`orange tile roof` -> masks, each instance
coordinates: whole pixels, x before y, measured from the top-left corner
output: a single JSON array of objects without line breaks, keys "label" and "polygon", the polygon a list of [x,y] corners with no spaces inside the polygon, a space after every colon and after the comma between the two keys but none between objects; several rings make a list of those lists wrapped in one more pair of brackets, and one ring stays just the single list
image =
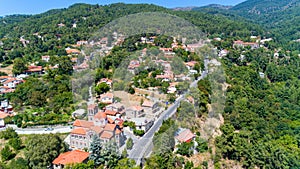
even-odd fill
[{"label": "orange tile roof", "polygon": [[107,110],[106,109],[104,113],[107,115],[115,116],[117,113],[118,112],[108,109]]},{"label": "orange tile roof", "polygon": [[116,124],[106,124],[104,128],[105,131],[114,131],[116,127]]},{"label": "orange tile roof", "polygon": [[75,53],[78,54],[81,52],[77,49],[66,49],[67,54]]},{"label": "orange tile roof", "polygon": [[0,119],[3,119],[11,115],[3,112],[1,112],[0,115]]},{"label": "orange tile roof", "polygon": [[107,93],[103,94],[100,96],[102,100],[103,97],[107,97],[112,98],[114,97],[113,93]]},{"label": "orange tile roof", "polygon": [[114,120],[110,118],[107,118],[108,122],[108,123],[113,124],[114,122]]},{"label": "orange tile roof", "polygon": [[81,128],[76,128],[71,131],[72,135],[73,134],[86,135],[86,130],[85,129],[80,127]]},{"label": "orange tile roof", "polygon": [[58,156],[52,163],[57,165],[61,164],[63,165],[77,163],[81,163],[83,162],[89,157],[89,153],[87,152],[85,152],[77,150],[73,150],[73,151],[63,153]]},{"label": "orange tile roof", "polygon": [[94,117],[98,119],[100,119],[105,118],[106,120],[107,116],[104,112],[98,112]]},{"label": "orange tile roof", "polygon": [[178,141],[183,142],[188,142],[196,136],[188,129],[187,129],[183,131],[179,134],[179,135],[175,137]]},{"label": "orange tile roof", "polygon": [[0,76],[0,80],[1,79],[13,78],[11,76]]},{"label": "orange tile roof", "polygon": [[110,139],[114,136],[113,135],[111,132],[105,131],[101,134],[100,138],[103,138]]},{"label": "orange tile roof", "polygon": [[100,133],[103,131],[103,128],[99,126],[94,126],[90,128],[92,129],[90,130],[92,130],[99,134]]},{"label": "orange tile roof", "polygon": [[80,120],[79,119],[75,120],[75,122],[73,124],[73,126],[80,127],[89,128],[93,126],[94,126],[93,122],[91,122],[84,120]]}]

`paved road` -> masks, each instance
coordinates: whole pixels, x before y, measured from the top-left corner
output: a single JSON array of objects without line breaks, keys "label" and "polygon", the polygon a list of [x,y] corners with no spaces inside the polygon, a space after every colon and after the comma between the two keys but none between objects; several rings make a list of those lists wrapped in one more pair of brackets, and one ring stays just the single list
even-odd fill
[{"label": "paved road", "polygon": [[41,127],[37,128],[27,128],[21,129],[23,128],[17,128],[17,126],[15,125],[8,125],[5,127],[10,127],[14,128],[17,133],[20,134],[27,134],[25,135],[34,134],[42,134],[59,133],[68,133],[72,131],[71,126],[62,126],[50,127],[54,130],[47,130],[46,132],[47,127],[45,128]]},{"label": "paved road", "polygon": [[[149,147],[153,147],[152,140],[155,132],[157,132],[161,126],[163,121],[171,117],[176,111],[179,106],[181,101],[184,100],[186,93],[190,92],[189,91],[182,95],[176,99],[175,103],[172,105],[163,113],[161,115],[155,122],[152,127],[148,130],[144,136],[140,138],[140,140],[135,144],[134,144],[133,148],[130,152],[129,154],[129,158],[134,159],[138,165],[140,164],[141,160],[143,157],[149,155],[145,153],[150,153],[151,151]],[[200,77],[196,80],[190,84],[190,87],[196,87],[198,81],[202,79],[207,76],[207,71],[204,71]]]}]

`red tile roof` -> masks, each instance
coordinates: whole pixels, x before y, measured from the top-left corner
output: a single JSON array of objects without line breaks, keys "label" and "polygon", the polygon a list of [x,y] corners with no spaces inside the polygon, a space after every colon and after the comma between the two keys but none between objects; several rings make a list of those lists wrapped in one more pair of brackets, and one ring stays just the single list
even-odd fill
[{"label": "red tile roof", "polygon": [[103,131],[103,128],[99,126],[94,126],[90,128],[92,129],[90,130],[92,130],[99,134],[100,133]]},{"label": "red tile roof", "polygon": [[72,135],[73,134],[86,135],[86,129],[79,127],[81,128],[76,128],[71,131]]},{"label": "red tile roof", "polygon": [[107,115],[103,112],[98,112],[94,117],[98,119],[104,119],[102,118],[106,119],[107,117]]},{"label": "red tile roof", "polygon": [[73,126],[80,127],[89,128],[95,125],[93,124],[95,123],[84,120],[77,120],[79,119],[75,120],[75,123],[74,121]]},{"label": "red tile roof", "polygon": [[109,109],[106,109],[104,113],[107,115],[116,116],[117,112]]},{"label": "red tile roof", "polygon": [[179,135],[175,137],[178,141],[183,142],[188,142],[192,140],[195,136],[189,129],[185,129],[187,130],[182,131]]},{"label": "red tile roof", "polygon": [[105,131],[101,134],[100,138],[109,139],[110,139],[114,136],[113,135],[111,132]]},{"label": "red tile roof", "polygon": [[114,131],[116,127],[116,124],[106,124],[104,128],[105,131]]},{"label": "red tile roof", "polygon": [[73,150],[73,151],[63,153],[58,156],[52,163],[57,165],[61,164],[63,165],[77,163],[81,163],[83,162],[89,157],[89,153],[87,152],[85,152],[77,150]]}]

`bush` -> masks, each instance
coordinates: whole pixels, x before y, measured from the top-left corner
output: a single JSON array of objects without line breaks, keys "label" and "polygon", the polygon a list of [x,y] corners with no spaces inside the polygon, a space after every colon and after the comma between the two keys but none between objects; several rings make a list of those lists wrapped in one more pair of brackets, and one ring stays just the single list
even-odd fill
[{"label": "bush", "polygon": [[206,141],[203,139],[199,137],[196,137],[196,141],[198,145],[197,144],[196,150],[200,153],[206,152],[208,149],[208,145],[207,141]]},{"label": "bush", "polygon": [[19,136],[18,135],[13,128],[9,127],[5,130],[0,132],[0,138],[7,140],[11,138],[15,138]]},{"label": "bush", "polygon": [[10,149],[8,145],[6,145],[1,151],[1,155],[2,161],[6,161],[9,160],[14,157],[14,155]]},{"label": "bush", "polygon": [[144,130],[140,130],[134,129],[133,131],[134,135],[141,136],[143,136],[145,134]]}]

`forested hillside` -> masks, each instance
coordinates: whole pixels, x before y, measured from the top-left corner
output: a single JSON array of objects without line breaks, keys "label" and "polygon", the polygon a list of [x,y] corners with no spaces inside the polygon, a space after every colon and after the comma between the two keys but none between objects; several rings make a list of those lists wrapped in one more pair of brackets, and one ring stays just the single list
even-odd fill
[{"label": "forested hillside", "polygon": [[248,20],[250,22],[259,24],[267,30],[271,32],[275,35],[275,39],[280,45],[282,47],[290,49],[297,50],[300,48],[300,43],[296,41],[300,39],[299,29],[300,31],[300,0],[262,0],[264,1],[256,0],[248,0],[233,7],[228,9],[212,7],[213,6],[208,6],[196,8],[193,8],[193,10],[216,15],[220,15],[225,16],[232,19],[239,19],[243,18]]}]

